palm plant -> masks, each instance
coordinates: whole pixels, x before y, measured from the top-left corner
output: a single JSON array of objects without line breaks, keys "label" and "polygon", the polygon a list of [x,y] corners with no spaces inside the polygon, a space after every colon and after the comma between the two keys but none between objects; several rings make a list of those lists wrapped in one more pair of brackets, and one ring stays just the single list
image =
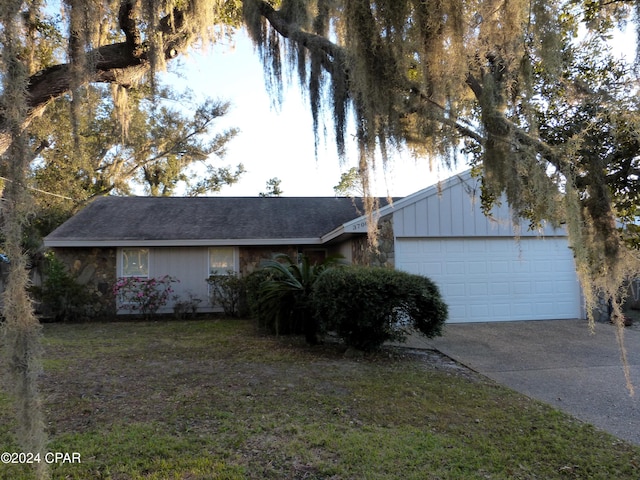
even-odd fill
[{"label": "palm plant", "polygon": [[332,256],[328,257],[320,263],[311,264],[309,257],[304,255],[300,257],[299,262],[294,262],[288,255],[278,254],[271,260],[265,261],[262,265],[263,269],[271,274],[259,287],[258,298],[258,314],[260,321],[275,331],[276,335],[294,333],[304,333],[308,343],[317,344],[320,327],[315,317],[315,313],[311,303],[311,298],[313,286],[317,280],[325,271],[338,265],[341,256]]}]

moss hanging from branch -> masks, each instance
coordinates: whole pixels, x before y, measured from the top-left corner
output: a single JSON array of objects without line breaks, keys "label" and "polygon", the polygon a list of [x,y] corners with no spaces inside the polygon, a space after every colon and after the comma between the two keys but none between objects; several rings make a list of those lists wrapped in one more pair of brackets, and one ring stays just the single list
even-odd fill
[{"label": "moss hanging from branch", "polygon": [[[29,200],[26,187],[26,174],[31,158],[22,128],[27,111],[25,96],[28,77],[28,67],[20,59],[19,33],[22,1],[7,1],[0,10],[3,28],[1,35],[3,51],[3,110],[10,125],[13,141],[3,160],[8,164],[9,182],[4,191],[2,206],[2,226],[5,239],[4,248],[10,262],[6,288],[2,295],[4,323],[4,339],[7,358],[3,363],[8,369],[13,385],[13,397],[18,423],[18,441],[24,452],[38,453],[44,458],[47,442],[40,396],[38,389],[38,376],[41,370],[40,355],[40,324],[34,313],[32,302],[27,292],[29,283],[26,255],[22,248],[23,230],[29,219]],[[50,478],[46,461],[34,464],[36,477],[40,479]]]},{"label": "moss hanging from branch", "polygon": [[[603,40],[610,27],[630,16],[632,9],[624,1],[610,4],[529,0],[461,0],[426,2],[417,0],[347,1],[283,1],[279,10],[264,0],[244,0],[245,21],[275,84],[282,81],[284,49],[297,52],[295,69],[309,90],[315,132],[322,128],[321,114],[328,115],[335,125],[338,154],[343,157],[346,111],[354,114],[359,166],[368,195],[367,175],[379,157],[384,163],[391,148],[410,146],[418,155],[451,163],[465,138],[468,150],[477,153],[475,164],[483,177],[483,195],[490,203],[504,194],[512,209],[514,221],[528,220],[534,229],[547,222],[556,227],[566,223],[590,317],[598,296],[613,299],[615,320],[621,322],[620,304],[626,279],[640,270],[640,259],[625,247],[618,232],[608,162],[620,162],[613,153],[588,144],[594,123],[603,135],[621,123],[596,114],[595,119],[564,128],[560,124],[570,122],[576,105],[582,105],[588,121],[589,100],[606,108],[617,98],[608,88],[627,74],[608,60]],[[601,67],[584,60],[572,44],[581,22],[595,33],[600,44],[584,44],[585,48],[605,64]],[[617,167],[625,182],[637,181],[637,160],[624,148],[634,167]],[[320,93],[334,86],[342,90],[329,101]],[[555,105],[559,91],[568,114]],[[608,139],[614,151],[624,143]],[[311,69],[299,67],[304,54]],[[638,80],[635,88],[615,95],[635,95]],[[597,92],[588,85],[602,83]]]}]

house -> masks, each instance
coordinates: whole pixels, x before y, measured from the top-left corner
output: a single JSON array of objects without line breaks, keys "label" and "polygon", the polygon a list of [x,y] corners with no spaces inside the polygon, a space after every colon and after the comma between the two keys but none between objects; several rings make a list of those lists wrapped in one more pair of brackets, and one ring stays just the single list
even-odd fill
[{"label": "house", "polygon": [[[322,259],[331,254],[342,254],[350,263],[366,253],[366,237],[361,234],[333,231],[339,226],[362,215],[364,208],[360,200],[331,197],[199,197],[195,198],[141,197],[109,197],[99,197],[45,238],[45,247],[53,251],[77,276],[79,282],[92,286],[108,302],[114,302],[109,294],[117,278],[130,276],[156,278],[169,274],[180,281],[173,286],[176,299],[191,297],[200,298],[202,311],[214,309],[208,304],[209,286],[205,280],[211,275],[235,272],[246,275],[258,268],[262,260],[271,258],[278,253],[287,254],[295,259],[298,254],[308,255],[312,260]],[[171,300],[164,310],[171,311],[173,304]]]},{"label": "house", "polygon": [[[438,284],[449,307],[451,322],[577,318],[583,316],[581,297],[572,254],[564,231],[547,228],[541,232],[517,231],[507,206],[495,207],[489,219],[480,210],[478,181],[467,172],[390,203],[382,199],[376,215],[379,229],[379,250],[374,255],[367,251],[367,223],[360,200],[329,197],[210,197],[188,198],[144,197],[100,197],[45,238],[45,246],[54,251],[78,276],[79,281],[94,286],[105,298],[116,279],[125,276],[159,277],[168,274],[181,280],[175,287],[177,296],[194,295],[204,300],[208,298],[207,276],[231,271],[246,275],[257,269],[261,261],[277,253],[304,254],[316,259],[339,252],[351,263],[384,265],[428,276]],[[202,302],[203,310],[213,308],[206,302]]]}]

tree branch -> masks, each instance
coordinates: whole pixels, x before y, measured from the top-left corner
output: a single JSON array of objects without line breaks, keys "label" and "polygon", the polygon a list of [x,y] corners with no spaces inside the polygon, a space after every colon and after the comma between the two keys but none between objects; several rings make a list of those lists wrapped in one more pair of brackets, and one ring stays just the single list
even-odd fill
[{"label": "tree branch", "polygon": [[[71,91],[72,85],[86,85],[92,83],[116,83],[126,87],[136,84],[150,69],[149,60],[135,23],[135,15],[134,2],[124,1],[119,12],[120,25],[125,34],[126,41],[99,47],[87,53],[92,70],[81,73],[82,78],[74,80],[73,75],[77,74],[70,63],[54,65],[38,72],[29,78],[26,92],[28,112],[22,128],[27,128],[33,119],[41,115],[52,101]],[[174,58],[188,47],[190,39],[186,33],[185,12],[175,10],[172,15],[168,15],[161,19],[159,26],[163,35],[164,55],[167,60]],[[8,149],[12,141],[6,118],[0,113],[0,156]]]},{"label": "tree branch", "polygon": [[118,14],[119,26],[124,33],[126,38],[126,43],[129,49],[133,54],[135,56],[140,56],[142,43],[140,32],[136,24],[136,14],[135,3],[130,0],[122,2]]},{"label": "tree branch", "polygon": [[[333,68],[337,67],[344,68],[346,54],[340,46],[321,36],[301,30],[296,26],[287,22],[280,13],[269,4],[262,0],[258,2],[260,14],[268,20],[272,27],[281,35],[299,44],[312,51],[324,53]],[[485,144],[486,138],[471,127],[466,125],[459,120],[448,116],[446,107],[436,102],[415,85],[405,81],[404,82],[407,92],[424,104],[428,104],[431,111],[437,113],[437,121],[455,129],[462,135],[472,139],[481,144]],[[539,138],[531,135],[511,121],[501,113],[497,119],[503,128],[513,131],[516,142],[534,149],[543,157],[561,171],[566,171],[567,165],[554,149]],[[478,100],[482,94],[482,87],[480,83],[470,72],[465,80],[467,85]],[[406,113],[416,113],[410,110]]]},{"label": "tree branch", "polygon": [[345,56],[343,49],[323,36],[301,30],[286,21],[281,14],[265,1],[262,0],[257,2],[260,13],[280,35],[293,41],[312,51],[319,51],[324,53],[334,60],[341,59]]}]

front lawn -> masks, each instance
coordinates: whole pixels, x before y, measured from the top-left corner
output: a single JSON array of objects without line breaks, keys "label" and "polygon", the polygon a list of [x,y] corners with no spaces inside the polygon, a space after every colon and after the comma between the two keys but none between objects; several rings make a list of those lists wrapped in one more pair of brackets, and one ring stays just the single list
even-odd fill
[{"label": "front lawn", "polygon": [[[41,383],[49,428],[51,452],[80,453],[81,463],[52,465],[54,479],[163,479],[201,480],[210,479],[586,479],[640,479],[640,450],[559,412],[469,372],[433,352],[421,354],[391,348],[374,355],[345,359],[342,347],[331,345],[308,347],[302,338],[276,338],[259,334],[250,322],[231,319],[176,322],[53,324],[45,325],[45,373]],[[8,397],[0,392],[0,443],[5,451],[15,451]],[[21,466],[0,464],[0,479],[29,479]]]}]

